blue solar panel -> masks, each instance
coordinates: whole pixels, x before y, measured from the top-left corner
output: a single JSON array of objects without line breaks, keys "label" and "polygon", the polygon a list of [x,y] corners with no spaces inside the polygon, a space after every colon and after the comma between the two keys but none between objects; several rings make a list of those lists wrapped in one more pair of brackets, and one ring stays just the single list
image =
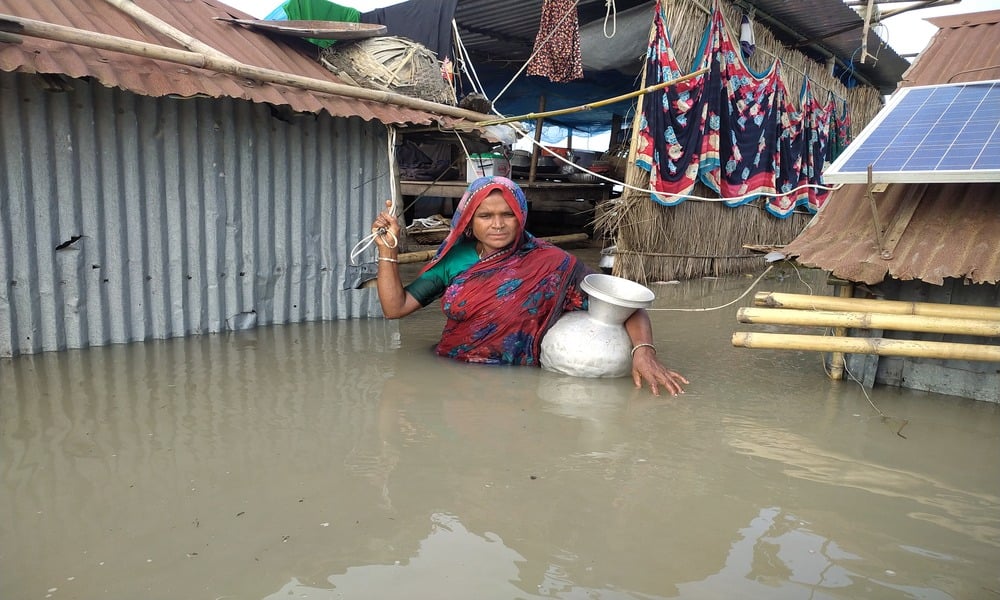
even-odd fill
[{"label": "blue solar panel", "polygon": [[872,165],[872,182],[1000,182],[1000,80],[907,88],[899,90],[873,120],[824,173],[824,181],[830,183],[867,183],[867,168]]}]

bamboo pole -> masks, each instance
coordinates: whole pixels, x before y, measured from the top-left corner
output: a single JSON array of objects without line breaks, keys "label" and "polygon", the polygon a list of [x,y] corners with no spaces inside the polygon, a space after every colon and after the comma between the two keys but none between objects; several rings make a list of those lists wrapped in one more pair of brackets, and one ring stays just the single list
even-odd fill
[{"label": "bamboo pole", "polygon": [[213,47],[181,31],[141,8],[132,0],[104,0],[108,3],[129,15],[134,19],[177,42],[190,51],[199,53],[222,60],[235,60],[229,56]]},{"label": "bamboo pole", "polygon": [[[532,145],[532,153],[529,168],[528,182],[531,183],[535,182],[537,173],[537,166],[539,155],[539,151],[542,147],[540,143],[542,135],[544,120],[543,118],[537,118],[535,122],[534,141]],[[546,101],[545,95],[539,95],[539,112],[544,112]]]},{"label": "bamboo pole", "polygon": [[[399,264],[405,264],[430,261],[437,252],[437,248],[431,250],[419,251],[399,254],[397,257]],[[557,245],[583,241],[590,239],[586,233],[578,233],[576,234],[570,234],[555,236],[544,237],[538,238]]]},{"label": "bamboo pole", "polygon": [[737,319],[740,323],[870,329],[994,337],[1000,336],[1000,321],[974,319],[939,317],[931,317],[920,315],[905,315],[858,312],[805,311],[801,310],[743,307],[738,310]]},{"label": "bamboo pole", "polygon": [[840,338],[828,336],[747,332],[735,332],[732,337],[732,345],[736,347],[759,349],[799,350],[827,352],[841,352],[853,354],[873,354],[883,356],[900,356],[924,358],[1000,362],[1000,346],[911,340],[898,340],[882,338],[868,338],[850,337]]},{"label": "bamboo pole", "polygon": [[645,87],[638,90],[603,100],[576,106],[544,112],[530,113],[523,115],[479,122],[475,125],[482,126],[504,124],[516,121],[523,121],[557,116],[590,110],[649,93],[687,80],[701,75],[709,71],[707,67],[674,79]]},{"label": "bamboo pole", "polygon": [[[627,185],[618,201],[618,206],[623,207],[636,200],[641,193],[635,190],[649,186],[649,178],[648,173],[636,165],[638,140],[641,129],[640,125],[643,115],[645,95],[639,95],[636,99],[635,112],[632,117],[631,130],[625,168],[624,178]],[[615,260],[612,270],[612,274],[640,281],[645,281],[645,262],[639,262],[641,272],[627,273],[627,269],[621,260]],[[621,233],[622,225],[621,216],[615,226],[617,230],[610,233],[620,252],[627,252],[633,250],[627,246],[632,241],[628,236]],[[647,88],[648,62],[648,57],[643,62],[640,84],[640,88]],[[654,21],[649,28],[647,43],[647,48],[656,37],[657,29]]]},{"label": "bamboo pole", "polygon": [[224,60],[201,54],[70,27],[62,26],[0,13],[0,31],[90,47],[205,69],[269,83],[363,100],[393,105],[474,122],[486,120],[489,116],[477,112],[385,91],[376,90],[286,73],[280,71],[249,65],[233,60]]},{"label": "bamboo pole", "polygon": [[977,319],[992,321],[1000,321],[1000,307],[960,305],[853,298],[843,298],[797,294],[792,294],[762,291],[755,294],[754,305],[775,308],[845,311],[857,311],[888,314]]},{"label": "bamboo pole", "polygon": [[[829,377],[834,380],[842,380],[845,366],[845,357],[844,353],[836,352],[831,354]],[[838,296],[844,298],[849,298],[853,297],[854,286],[853,283],[846,282],[838,287]],[[847,327],[835,327],[833,333],[836,336],[843,337],[847,335]]]}]

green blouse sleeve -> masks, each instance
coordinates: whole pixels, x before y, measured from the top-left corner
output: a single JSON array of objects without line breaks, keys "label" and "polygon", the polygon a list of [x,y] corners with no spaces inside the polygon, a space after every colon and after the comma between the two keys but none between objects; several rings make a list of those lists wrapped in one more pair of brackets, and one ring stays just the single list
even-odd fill
[{"label": "green blouse sleeve", "polygon": [[475,244],[462,241],[458,244],[436,264],[403,289],[416,299],[422,306],[426,306],[442,295],[453,279],[477,262],[479,258],[475,249]]}]

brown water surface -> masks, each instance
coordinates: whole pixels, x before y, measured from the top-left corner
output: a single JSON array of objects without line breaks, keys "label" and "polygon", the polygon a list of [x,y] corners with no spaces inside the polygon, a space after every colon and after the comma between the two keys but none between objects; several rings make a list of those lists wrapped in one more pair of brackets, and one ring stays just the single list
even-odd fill
[{"label": "brown water surface", "polygon": [[[828,381],[816,353],[735,349],[730,344],[737,307],[751,304],[749,296],[727,309],[707,312],[652,312],[660,356],[692,381],[684,396],[655,398],[626,379],[579,380],[535,369],[469,366],[436,357],[429,352],[444,321],[435,305],[401,322],[373,320],[270,327],[247,332],[29,356],[0,362],[0,594],[1,599],[367,599],[658,598],[825,599],[884,598],[961,599],[1000,598],[1000,410],[997,405],[905,390],[875,388],[870,401],[857,383]],[[731,301],[750,285],[752,278],[734,277],[655,286],[658,307],[710,307]],[[809,293],[795,276],[765,281],[757,288]],[[812,276],[813,290],[822,293],[822,277]]]}]

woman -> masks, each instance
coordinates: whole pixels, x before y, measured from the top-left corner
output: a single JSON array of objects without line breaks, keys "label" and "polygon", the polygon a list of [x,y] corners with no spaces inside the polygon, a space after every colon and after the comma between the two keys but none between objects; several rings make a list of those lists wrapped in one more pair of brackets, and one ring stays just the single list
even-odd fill
[{"label": "woman", "polygon": [[[513,181],[502,177],[482,177],[470,184],[452,218],[452,230],[415,281],[404,287],[399,274],[395,243],[401,230],[396,218],[387,211],[378,215],[373,224],[373,231],[386,230],[386,234],[375,236],[379,250],[377,288],[384,315],[391,319],[405,317],[443,295],[442,308],[448,320],[436,349],[437,354],[469,362],[539,366],[540,340],[565,311],[586,309],[586,296],[579,283],[591,271],[572,255],[525,232],[527,202],[524,193]],[[654,394],[659,395],[660,385],[673,395],[684,392],[682,386],[689,381],[657,361],[648,314],[639,309],[624,323],[632,342],[632,375],[637,388],[646,380]]]}]

